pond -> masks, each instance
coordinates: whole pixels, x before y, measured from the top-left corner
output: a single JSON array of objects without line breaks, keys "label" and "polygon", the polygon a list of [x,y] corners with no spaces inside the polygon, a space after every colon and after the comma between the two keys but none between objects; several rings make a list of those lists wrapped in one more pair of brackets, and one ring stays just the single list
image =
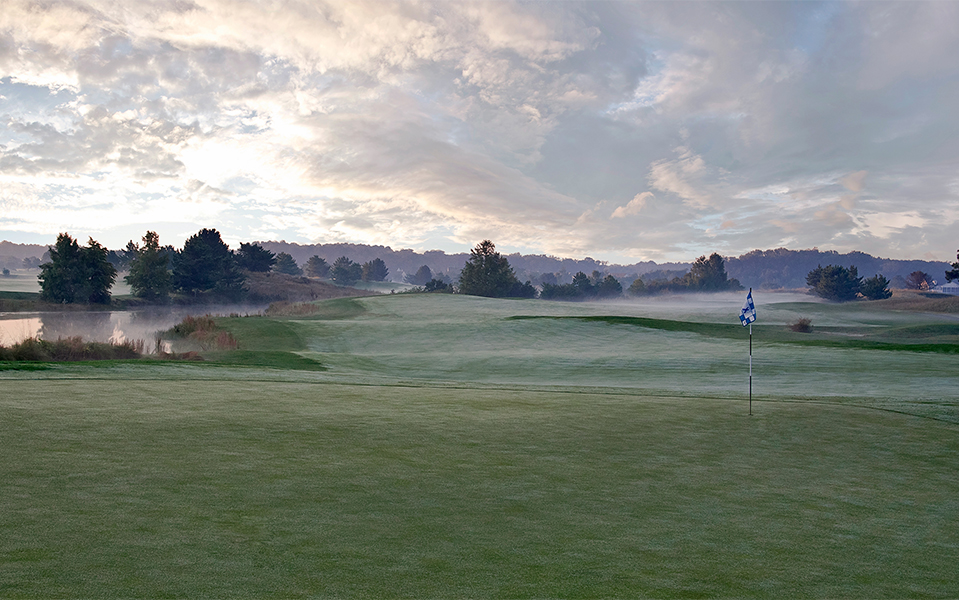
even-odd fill
[{"label": "pond", "polygon": [[5,313],[0,313],[0,345],[8,346],[32,337],[49,340],[79,336],[86,341],[110,342],[119,343],[129,341],[143,340],[146,351],[152,351],[155,347],[156,334],[170,328],[188,315],[196,316],[205,314],[220,315],[238,314],[243,315],[259,314],[265,307],[247,306],[213,306],[156,308],[132,311],[117,311]]}]

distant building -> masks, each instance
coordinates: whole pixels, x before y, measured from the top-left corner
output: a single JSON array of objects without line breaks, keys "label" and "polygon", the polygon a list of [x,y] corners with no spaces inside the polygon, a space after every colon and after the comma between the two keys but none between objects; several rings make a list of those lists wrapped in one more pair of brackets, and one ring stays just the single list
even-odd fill
[{"label": "distant building", "polygon": [[934,290],[940,292],[952,295],[959,295],[959,280],[955,280],[957,281],[948,282],[938,286]]}]

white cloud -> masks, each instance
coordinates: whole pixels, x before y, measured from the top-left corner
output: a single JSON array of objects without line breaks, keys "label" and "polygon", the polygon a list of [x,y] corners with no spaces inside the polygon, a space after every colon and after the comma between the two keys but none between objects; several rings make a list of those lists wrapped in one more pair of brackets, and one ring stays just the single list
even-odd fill
[{"label": "white cloud", "polygon": [[624,206],[617,207],[612,213],[611,218],[622,218],[631,215],[637,215],[644,209],[648,200],[654,198],[654,195],[650,192],[643,192],[634,196],[632,200]]},{"label": "white cloud", "polygon": [[0,175],[5,185],[0,230],[45,234],[69,226],[114,232],[126,224],[140,236],[148,218],[189,231],[190,226],[219,226],[230,240],[269,234],[302,241],[329,240],[415,245],[441,234],[467,246],[487,236],[502,246],[617,258],[683,258],[714,250],[730,253],[784,243],[909,255],[955,250],[946,231],[957,222],[959,153],[955,146],[959,38],[952,27],[957,9],[948,3],[851,4],[715,3],[325,2],[294,0],[266,3],[219,0],[132,2],[97,0],[55,3],[9,0],[0,14]]}]

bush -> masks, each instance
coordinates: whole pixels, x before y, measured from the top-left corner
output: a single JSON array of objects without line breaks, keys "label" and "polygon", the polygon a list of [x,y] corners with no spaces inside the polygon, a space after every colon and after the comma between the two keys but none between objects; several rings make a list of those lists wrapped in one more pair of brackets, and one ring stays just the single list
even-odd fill
[{"label": "bush", "polygon": [[11,348],[12,352],[12,360],[17,361],[34,361],[41,362],[50,361],[52,358],[40,340],[36,338],[28,338],[15,345]]},{"label": "bush", "polygon": [[810,318],[800,317],[796,322],[789,325],[789,329],[795,332],[806,333],[812,333],[813,327]]},{"label": "bush", "polygon": [[452,286],[438,279],[433,278],[428,281],[423,288],[425,292],[453,293],[453,290]]},{"label": "bush", "polygon": [[170,331],[174,336],[181,337],[187,337],[196,332],[213,332],[216,328],[214,318],[208,314],[200,317],[187,316],[179,323],[173,326]]},{"label": "bush", "polygon": [[200,317],[187,316],[179,323],[169,330],[174,337],[186,338],[195,342],[204,350],[229,350],[236,349],[238,345],[237,341],[230,332],[220,330],[216,324],[214,317],[208,314]]}]

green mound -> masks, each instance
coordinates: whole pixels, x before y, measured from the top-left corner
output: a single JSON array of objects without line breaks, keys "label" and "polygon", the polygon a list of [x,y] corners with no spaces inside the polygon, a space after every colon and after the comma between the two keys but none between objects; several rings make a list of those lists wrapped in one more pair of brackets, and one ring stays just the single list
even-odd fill
[{"label": "green mound", "polygon": [[306,371],[323,371],[327,369],[318,361],[298,355],[292,352],[263,350],[257,351],[235,350],[226,352],[204,353],[204,359],[219,365],[258,367],[276,369],[284,369]]}]

